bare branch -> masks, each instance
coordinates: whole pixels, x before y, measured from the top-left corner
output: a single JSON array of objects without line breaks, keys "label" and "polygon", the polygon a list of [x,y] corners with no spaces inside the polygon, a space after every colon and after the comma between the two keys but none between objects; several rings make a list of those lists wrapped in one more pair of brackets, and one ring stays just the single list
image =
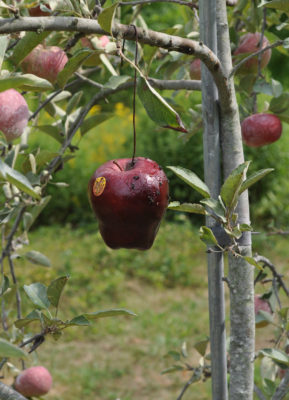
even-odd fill
[{"label": "bare branch", "polygon": [[289,291],[286,286],[283,280],[283,276],[282,275],[278,273],[276,268],[272,262],[264,256],[257,255],[253,257],[256,262],[260,262],[264,264],[263,265],[268,267],[271,271],[273,275],[273,276],[277,281],[279,284],[283,289],[287,296],[289,297]]},{"label": "bare branch", "polygon": [[[137,35],[139,42],[167,49],[170,51],[176,51],[184,54],[193,55],[201,59],[212,74],[221,93],[220,100],[228,103],[227,106],[229,106],[228,97],[228,89],[227,80],[223,72],[219,61],[216,55],[206,46],[201,42],[194,41],[190,39],[184,38],[150,30],[145,30],[141,28],[137,28]],[[24,31],[61,31],[80,32],[86,34],[94,33],[95,34],[110,34],[101,28],[97,21],[89,19],[69,17],[24,17],[20,19],[8,19],[0,18],[0,34]],[[136,32],[132,26],[120,24],[115,24],[113,28],[113,33],[114,37],[122,37],[123,39],[136,40]]]},{"label": "bare branch", "polygon": [[263,48],[251,54],[244,58],[237,64],[235,66],[231,71],[229,75],[229,78],[233,76],[240,67],[249,60],[254,57],[258,55],[263,53],[269,49],[271,49],[277,47],[282,46],[284,42],[283,40],[279,40],[274,43]]},{"label": "bare branch", "polygon": [[266,400],[266,398],[263,394],[261,390],[255,385],[254,386],[254,391],[257,396],[260,400]]},{"label": "bare branch", "polygon": [[289,369],[287,369],[284,377],[281,381],[274,394],[272,397],[272,400],[280,400],[284,399],[286,395],[289,391]]},{"label": "bare branch", "polygon": [[12,387],[6,385],[1,382],[0,383],[0,399],[3,400],[27,400],[27,398],[23,396],[12,388]]},{"label": "bare branch", "polygon": [[136,5],[149,4],[159,2],[171,3],[175,3],[179,5],[183,5],[187,6],[191,8],[198,8],[198,5],[195,3],[189,1],[177,0],[134,0],[136,1],[121,2],[118,4],[123,5],[128,5],[132,6]]}]

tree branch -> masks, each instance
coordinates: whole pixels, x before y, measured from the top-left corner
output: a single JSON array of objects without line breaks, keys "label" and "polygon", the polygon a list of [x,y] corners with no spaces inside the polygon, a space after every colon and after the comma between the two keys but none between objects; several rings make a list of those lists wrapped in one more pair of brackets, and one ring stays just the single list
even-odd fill
[{"label": "tree branch", "polygon": [[[150,30],[145,30],[141,28],[137,28],[137,35],[135,29],[131,26],[120,24],[115,24],[112,30],[113,36],[136,41],[136,35],[140,43],[163,48],[172,51],[176,51],[184,54],[193,55],[201,59],[213,75],[215,81],[219,91],[220,101],[224,108],[230,107],[230,90],[227,83],[227,78],[222,70],[220,62],[217,56],[206,46],[201,42],[194,41],[190,39],[180,37]],[[97,21],[89,19],[70,17],[24,17],[20,19],[4,18],[0,19],[0,34],[24,31],[61,31],[80,32],[86,34],[94,33],[95,34],[111,34],[102,29]]]},{"label": "tree branch", "polygon": [[260,255],[256,255],[255,257],[254,255],[254,259],[257,263],[259,262],[263,263],[263,265],[268,267],[271,271],[273,276],[277,281],[284,291],[289,298],[289,291],[286,286],[282,278],[284,277],[282,275],[278,273],[276,268],[269,259],[265,257]]},{"label": "tree branch", "polygon": [[3,400],[27,400],[27,398],[23,396],[12,388],[12,387],[6,385],[1,382],[0,383],[0,399]]},{"label": "tree branch", "polygon": [[255,385],[254,386],[254,391],[257,396],[260,400],[266,400],[266,398],[260,389]]},{"label": "tree branch", "polygon": [[191,8],[198,8],[198,5],[195,3],[189,1],[177,0],[134,0],[136,1],[121,2],[118,4],[123,5],[128,5],[132,6],[136,5],[149,4],[159,2],[171,3],[175,3],[179,5],[183,5],[187,6]]},{"label": "tree branch", "polygon": [[287,369],[284,377],[281,381],[274,394],[272,397],[272,400],[280,400],[284,399],[286,395],[289,391],[289,369]]}]

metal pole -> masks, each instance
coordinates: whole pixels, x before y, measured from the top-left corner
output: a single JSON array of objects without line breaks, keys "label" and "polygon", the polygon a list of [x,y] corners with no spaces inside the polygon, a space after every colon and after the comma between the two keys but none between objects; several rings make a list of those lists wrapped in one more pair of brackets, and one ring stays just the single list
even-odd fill
[{"label": "metal pole", "polygon": [[[209,253],[207,258],[208,268],[209,313],[210,323],[210,336],[211,356],[212,378],[212,400],[227,400],[228,396],[227,381],[226,333],[225,328],[225,309],[223,273],[223,253]],[[217,198],[220,192],[221,180],[219,130],[218,93],[211,75],[204,65],[202,65],[202,98],[203,120],[204,167],[205,181],[210,190],[212,197]],[[213,51],[217,54],[216,4],[215,0],[203,0],[199,2],[200,24],[200,30],[201,40]],[[206,223],[210,228],[216,227],[216,222],[211,218],[207,218]]]}]

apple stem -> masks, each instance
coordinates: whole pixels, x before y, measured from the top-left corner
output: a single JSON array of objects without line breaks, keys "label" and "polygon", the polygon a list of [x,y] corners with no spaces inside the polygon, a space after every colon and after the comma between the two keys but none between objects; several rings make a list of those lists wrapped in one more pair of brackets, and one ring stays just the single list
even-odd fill
[{"label": "apple stem", "polygon": [[117,164],[117,167],[121,170],[119,171],[123,171],[122,167],[120,166],[116,160],[113,160],[113,162],[116,166]]},{"label": "apple stem", "polygon": [[[134,162],[136,151],[136,126],[135,122],[136,106],[136,91],[137,75],[137,71],[135,68],[134,75],[134,82],[133,101],[133,152],[131,164],[133,166],[135,162]],[[135,43],[135,64],[137,67],[138,51],[138,37],[137,30],[136,26],[132,24],[133,29],[134,27],[136,40]]]}]

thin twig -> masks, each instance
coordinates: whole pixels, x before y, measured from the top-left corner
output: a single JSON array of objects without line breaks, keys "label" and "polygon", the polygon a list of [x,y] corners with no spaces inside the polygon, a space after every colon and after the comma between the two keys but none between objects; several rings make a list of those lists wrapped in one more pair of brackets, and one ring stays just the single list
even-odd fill
[{"label": "thin twig", "polygon": [[284,42],[283,40],[279,40],[274,43],[263,48],[249,55],[243,59],[237,64],[235,66],[231,71],[229,75],[229,78],[231,78],[242,65],[252,58],[270,49],[272,49],[276,47],[282,46]]},{"label": "thin twig", "polygon": [[20,210],[16,218],[13,226],[6,240],[6,245],[3,251],[2,250],[2,255],[0,261],[0,263],[2,263],[4,258],[9,254],[12,244],[13,238],[18,228],[20,223],[21,223],[22,217],[26,209],[26,206],[23,206]]},{"label": "thin twig", "polygon": [[289,369],[287,369],[285,374],[278,387],[273,395],[271,400],[283,400],[289,391]]},{"label": "thin twig", "polygon": [[75,72],[74,75],[78,77],[81,81],[88,83],[92,86],[93,86],[99,89],[103,89],[104,86],[101,84],[99,84],[99,83],[92,80],[77,72]]},{"label": "thin twig", "polygon": [[183,396],[189,387],[195,380],[195,372],[194,372],[191,378],[187,381],[182,390],[180,394],[177,399],[177,400],[181,400],[183,397]]},{"label": "thin twig", "polygon": [[260,400],[266,400],[266,398],[260,389],[255,385],[254,386],[254,391],[257,396]]},{"label": "thin twig", "polygon": [[15,273],[14,265],[10,252],[8,254],[8,259],[10,268],[10,272],[12,277],[13,284],[15,285],[16,289],[16,300],[17,314],[17,318],[20,319],[21,319],[22,315],[21,310],[21,298],[20,291],[19,291],[17,279]]},{"label": "thin twig", "polygon": [[268,267],[271,271],[273,275],[273,276],[277,281],[279,284],[283,289],[287,296],[289,297],[289,291],[286,286],[282,278],[283,278],[283,276],[277,272],[277,270],[270,260],[263,256],[257,255],[255,255],[254,257],[254,261],[263,263],[263,265]]}]

